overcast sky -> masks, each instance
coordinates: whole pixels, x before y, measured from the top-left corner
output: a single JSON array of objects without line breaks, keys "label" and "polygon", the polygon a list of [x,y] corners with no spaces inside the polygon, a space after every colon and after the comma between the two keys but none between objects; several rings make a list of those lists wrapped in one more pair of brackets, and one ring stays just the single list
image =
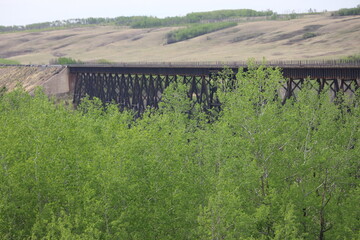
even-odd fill
[{"label": "overcast sky", "polygon": [[218,0],[214,1],[210,0],[111,0],[59,0],[55,1],[51,0],[0,0],[0,25],[22,25],[47,21],[64,20],[74,18],[99,17],[105,17],[128,16],[141,15],[162,17],[171,16],[182,16],[187,13],[194,12],[224,9],[235,9],[248,8],[258,10],[265,10],[270,9],[279,13],[289,13],[293,11],[300,12],[305,12],[311,8],[320,11],[327,10],[329,11],[341,8],[347,8],[354,7],[360,4],[360,0]]}]

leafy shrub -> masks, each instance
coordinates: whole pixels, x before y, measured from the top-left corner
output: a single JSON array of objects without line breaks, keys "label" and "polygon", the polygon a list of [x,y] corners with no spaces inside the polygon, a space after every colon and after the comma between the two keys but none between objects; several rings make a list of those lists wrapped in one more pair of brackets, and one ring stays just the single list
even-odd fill
[{"label": "leafy shrub", "polygon": [[7,92],[7,88],[4,86],[2,87],[0,87],[0,97],[1,97]]},{"label": "leafy shrub", "polygon": [[350,55],[343,58],[342,57],[343,60],[352,61],[360,61],[360,54],[353,54],[355,55]]},{"label": "leafy shrub", "polygon": [[308,32],[303,34],[303,39],[305,39],[312,38],[317,36],[317,34],[313,32]]},{"label": "leafy shrub", "polygon": [[275,12],[268,18],[271,20],[277,20],[279,18],[279,14]]},{"label": "leafy shrub", "polygon": [[61,57],[51,61],[50,63],[53,64],[65,65],[72,64],[82,63],[82,61],[73,59],[74,58],[66,57]]},{"label": "leafy shrub", "polygon": [[105,59],[100,59],[95,61],[97,62],[95,63],[104,64],[112,64],[113,62],[109,60]]},{"label": "leafy shrub", "polygon": [[185,28],[173,31],[167,34],[166,39],[167,37],[167,44],[169,44],[189,39],[205,34],[223,29],[235,26],[237,25],[236,23],[226,22],[220,22],[218,23],[198,24],[191,25]]},{"label": "leafy shrub", "polygon": [[290,14],[289,15],[289,19],[296,19],[297,18],[299,14],[298,14],[294,12]]}]

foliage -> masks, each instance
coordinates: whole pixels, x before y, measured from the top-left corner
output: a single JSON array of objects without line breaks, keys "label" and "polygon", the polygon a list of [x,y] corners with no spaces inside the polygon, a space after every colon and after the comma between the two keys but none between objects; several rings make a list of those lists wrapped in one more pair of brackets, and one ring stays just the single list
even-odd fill
[{"label": "foliage", "polygon": [[103,64],[112,64],[113,62],[109,60],[105,59],[100,59],[96,60],[96,63]]},{"label": "foliage", "polygon": [[24,31],[49,30],[66,28],[73,27],[83,26],[94,25],[94,24],[99,25],[104,25],[113,24],[115,21],[115,19],[109,18],[97,18],[89,17],[91,18],[79,19],[73,19],[63,20],[61,21],[59,20],[51,22],[44,22],[25,25],[13,26],[0,26],[0,32],[7,32]]},{"label": "foliage", "polygon": [[[179,16],[160,18],[152,16],[121,16],[113,18],[101,18],[103,17],[96,18],[92,17],[86,18],[78,18],[58,21],[35,23],[22,26],[0,26],[0,33],[22,31],[39,31],[52,30],[84,26],[101,25],[106,25],[129,26],[133,28],[146,28],[163,27],[187,25],[193,23],[197,24],[202,23],[230,21],[241,21],[243,17],[246,19],[250,17],[264,17],[268,20],[289,20],[301,17],[301,16],[311,14],[320,14],[314,9],[309,9],[307,13],[297,13],[293,12],[289,14],[278,14],[272,10],[260,11],[249,9],[232,9],[228,10],[220,10],[204,12],[196,12],[187,14],[184,16]],[[360,14],[360,7],[355,8],[341,9],[333,13],[333,15],[338,15],[342,16],[347,15],[356,15]]]},{"label": "foliage", "polygon": [[134,120],[130,111],[119,112],[116,105],[105,105],[98,99],[85,99],[76,111],[55,103],[39,90],[32,97],[22,89],[4,93],[0,99],[0,239],[326,239],[360,239],[360,211],[358,204],[360,200],[359,173],[360,142],[358,96],[350,98],[340,94],[336,103],[330,101],[326,93],[319,95],[304,83],[302,91],[282,105],[278,90],[284,80],[279,70],[251,64],[247,72],[241,68],[236,80],[227,80],[227,71],[218,78],[218,96],[223,104],[221,113],[216,121],[209,124],[200,112],[193,112],[193,116],[189,118],[188,110],[195,107],[187,97],[187,87],[179,83],[168,87],[159,110],[150,109],[139,119]]},{"label": "foliage", "polygon": [[74,58],[66,57],[62,57],[55,59],[51,61],[51,64],[55,64],[64,65],[73,64],[82,63],[82,61],[73,59]]},{"label": "foliage", "polygon": [[317,36],[317,34],[313,32],[307,32],[303,34],[303,39],[305,39],[312,38]]},{"label": "foliage", "polygon": [[298,14],[294,12],[293,12],[289,14],[289,20],[292,19],[296,19],[299,14]]},{"label": "foliage", "polygon": [[220,20],[239,17],[246,17],[267,16],[271,16],[274,12],[270,10],[264,11],[257,11],[250,9],[238,9],[236,10],[219,10],[207,12],[202,12],[190,13],[186,15],[186,18],[189,22],[194,23],[200,22],[206,20]]},{"label": "foliage", "polygon": [[186,22],[186,20],[184,18],[180,17],[169,17],[162,19],[155,17],[149,17],[145,16],[143,17],[138,17],[136,21],[133,22],[129,25],[133,28],[145,28],[160,27],[173,26],[183,24],[187,23]]},{"label": "foliage", "polygon": [[342,57],[343,60],[352,61],[360,61],[360,54],[353,54],[355,55],[350,55],[343,58]]},{"label": "foliage", "polygon": [[0,64],[7,64],[11,65],[9,64],[13,65],[17,65],[21,63],[20,62],[15,60],[8,59],[0,58]]},{"label": "foliage", "polygon": [[271,16],[267,16],[267,19],[270,20],[290,20],[297,19],[306,15],[309,15],[309,13],[297,13],[293,11],[292,13],[286,14],[277,14],[275,11]]},{"label": "foliage", "polygon": [[191,23],[199,23],[205,21],[220,21],[232,18],[246,17],[265,16],[270,16],[274,13],[270,10],[264,11],[257,11],[249,9],[239,9],[237,10],[222,10],[206,12],[190,13],[185,16],[181,17],[178,16],[174,17],[159,18],[150,16],[121,16],[113,18],[93,18],[93,17],[81,19],[72,19],[60,21],[46,22],[31,24],[23,26],[0,26],[0,32],[9,32],[29,30],[48,30],[62,28],[66,28],[93,25],[110,25],[129,26],[133,28],[144,28],[161,27],[183,25]]},{"label": "foliage", "polygon": [[332,14],[334,16],[341,16],[356,15],[360,15],[360,6],[358,6],[354,8],[344,8],[337,11]]},{"label": "foliage", "polygon": [[273,12],[269,10],[267,11],[257,11],[249,9],[240,9],[236,10],[221,10],[206,12],[202,12],[190,13],[183,17],[167,17],[162,19],[155,17],[138,17],[138,21],[134,21],[130,26],[134,28],[162,27],[168,26],[172,26],[181,25],[192,23],[215,22],[233,18],[246,17],[265,16],[269,16],[273,14]]},{"label": "foliage", "polygon": [[0,97],[1,97],[7,92],[7,88],[4,86],[2,87],[0,87]]},{"label": "foliage", "polygon": [[223,29],[235,26],[237,25],[236,23],[226,22],[217,22],[219,23],[215,23],[199,24],[189,25],[188,27],[176,30],[171,32],[167,34],[167,44],[169,44],[189,39],[205,34]]}]

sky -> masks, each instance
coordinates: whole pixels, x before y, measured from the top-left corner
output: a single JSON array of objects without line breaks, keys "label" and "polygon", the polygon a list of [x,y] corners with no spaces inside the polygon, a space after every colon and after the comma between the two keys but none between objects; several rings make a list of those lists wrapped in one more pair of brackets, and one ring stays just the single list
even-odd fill
[{"label": "sky", "polygon": [[164,17],[171,16],[183,16],[191,12],[207,11],[225,9],[240,9],[247,8],[261,11],[269,9],[279,13],[306,12],[311,8],[320,11],[326,10],[330,11],[342,8],[348,8],[355,7],[360,4],[360,0],[218,0],[214,1],[208,0],[123,0],[56,0],[0,0],[0,25],[6,26],[17,25],[23,25],[42,22],[77,18],[100,17],[135,16],[135,15]]}]

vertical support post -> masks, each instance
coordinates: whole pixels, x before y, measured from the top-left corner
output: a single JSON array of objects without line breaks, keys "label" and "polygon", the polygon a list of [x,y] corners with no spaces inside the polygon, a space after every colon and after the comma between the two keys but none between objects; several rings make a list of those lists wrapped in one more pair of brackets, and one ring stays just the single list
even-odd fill
[{"label": "vertical support post", "polygon": [[337,93],[338,93],[340,89],[339,86],[338,79],[334,79],[333,82],[333,89],[332,87],[333,93],[333,99],[335,99],[337,95]]},{"label": "vertical support post", "polygon": [[73,93],[73,103],[75,106],[76,107],[80,102],[81,97],[82,99],[82,92],[83,84],[82,73],[75,73],[77,74],[73,74],[69,75],[69,86],[73,84],[74,84]]},{"label": "vertical support post", "polygon": [[318,93],[319,95],[323,90],[325,85],[325,81],[327,80],[318,78],[317,81],[319,86]]},{"label": "vertical support post", "polygon": [[287,99],[288,99],[292,96],[293,92],[292,93],[293,88],[292,90],[293,86],[292,88],[293,83],[293,79],[292,78],[288,78],[290,79],[286,82],[286,87],[285,91],[286,90],[284,98],[282,102],[282,104],[285,104]]}]

